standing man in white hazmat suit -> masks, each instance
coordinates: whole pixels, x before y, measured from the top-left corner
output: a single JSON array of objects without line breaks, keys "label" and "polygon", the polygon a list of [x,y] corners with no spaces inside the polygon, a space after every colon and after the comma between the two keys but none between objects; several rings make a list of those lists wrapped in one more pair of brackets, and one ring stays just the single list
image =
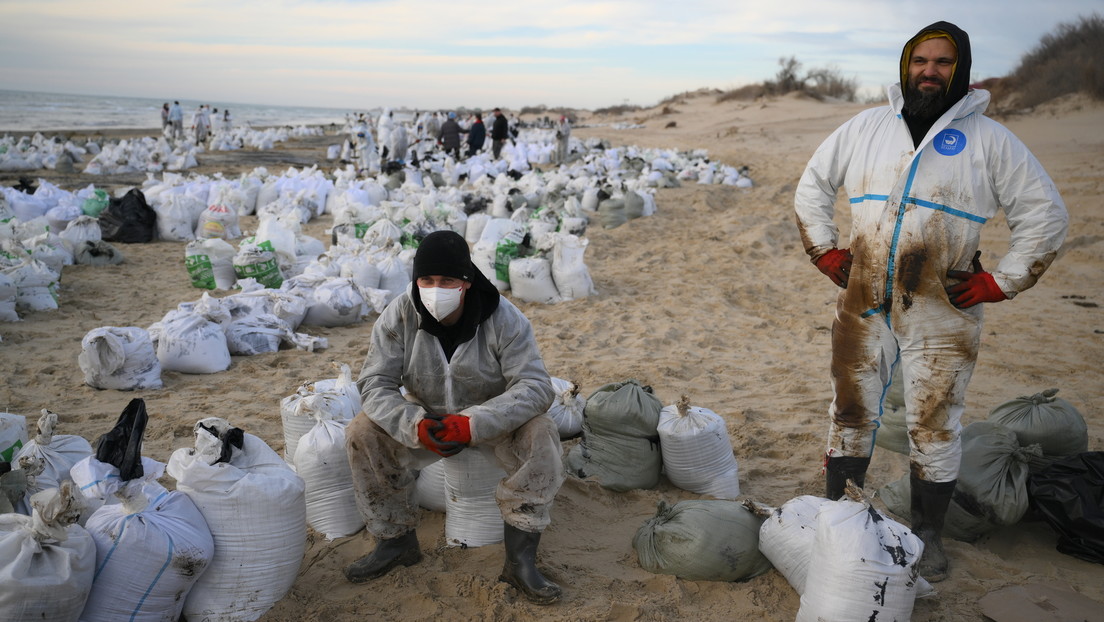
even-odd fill
[{"label": "standing man in white hazmat suit", "polygon": [[562,588],[542,575],[534,563],[542,531],[549,525],[552,502],[565,477],[558,428],[547,412],[554,399],[554,389],[539,352],[531,324],[472,263],[466,240],[454,231],[436,231],[424,238],[413,257],[413,287],[392,301],[373,326],[370,348],[357,383],[362,397],[362,410],[347,427],[347,446],[357,506],[378,543],[374,551],[344,569],[349,582],[363,583],[422,560],[416,529],[420,511],[415,500],[415,472],[442,458],[447,459],[462,451],[482,451],[507,474],[494,493],[504,521],[505,564],[499,578],[539,605],[559,600]]},{"label": "standing man in white hazmat suit", "polygon": [[562,164],[566,163],[568,154],[571,134],[571,124],[566,115],[561,115],[557,125],[555,134],[556,140],[556,148],[554,158],[554,163],[558,164]]},{"label": "standing man in white hazmat suit", "polygon": [[[945,516],[957,481],[961,455],[960,431],[966,391],[979,350],[983,304],[1004,301],[1033,286],[1056,256],[1068,229],[1068,214],[1055,185],[1025,145],[1006,128],[984,115],[990,93],[969,88],[971,52],[968,34],[949,22],[937,22],[923,29],[905,44],[900,61],[900,83],[888,88],[889,105],[863,111],[829,136],[813,155],[796,191],[795,210],[804,248],[817,268],[841,288],[832,333],[831,377],[834,391],[825,465],[827,497],[839,499],[848,478],[862,486],[869,465],[884,398],[896,366],[902,366],[907,426],[909,431],[912,529],[926,545],[918,569],[929,582],[944,579],[948,568],[941,537]],[[979,260],[980,229],[1002,209],[1011,230],[1010,247],[992,272],[985,272]],[[839,187],[845,187],[853,213],[849,248],[839,248],[833,206]]]}]

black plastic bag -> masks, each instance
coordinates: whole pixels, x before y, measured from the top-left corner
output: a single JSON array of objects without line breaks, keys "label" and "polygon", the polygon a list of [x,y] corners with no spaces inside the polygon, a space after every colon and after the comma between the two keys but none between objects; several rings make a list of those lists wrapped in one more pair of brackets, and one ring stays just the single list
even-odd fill
[{"label": "black plastic bag", "polygon": [[114,428],[99,438],[96,447],[95,458],[104,463],[110,464],[119,469],[120,479],[126,481],[142,477],[144,473],[141,460],[142,441],[148,418],[144,400],[135,397],[127,406],[121,414]]},{"label": "black plastic bag", "polygon": [[1028,480],[1028,489],[1031,505],[1059,535],[1057,551],[1088,561],[1104,564],[1104,452],[1085,452],[1056,461],[1042,470],[1031,475]]},{"label": "black plastic bag", "polygon": [[144,243],[153,241],[156,236],[156,212],[150,207],[141,191],[134,187],[121,198],[111,198],[107,207],[100,213],[98,218],[101,231],[101,238],[105,241],[127,243]]},{"label": "black plastic bag", "polygon": [[220,458],[214,463],[229,463],[232,457],[233,448],[242,449],[244,445],[244,432],[241,428],[231,427],[222,432],[215,426],[210,426],[200,423],[199,427],[221,441],[221,447]]}]

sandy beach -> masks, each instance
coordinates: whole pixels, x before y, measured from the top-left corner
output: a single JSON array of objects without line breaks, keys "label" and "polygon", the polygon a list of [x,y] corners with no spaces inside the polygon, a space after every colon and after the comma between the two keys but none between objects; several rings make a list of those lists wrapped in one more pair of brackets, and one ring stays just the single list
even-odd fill
[{"label": "sandy beach", "polygon": [[[657,213],[608,230],[592,222],[585,259],[599,294],[550,306],[515,301],[532,322],[550,374],[577,382],[585,396],[604,384],[632,379],[651,386],[664,406],[681,397],[724,416],[739,468],[742,496],[775,507],[798,495],[824,493],[821,468],[831,391],[829,379],[830,330],[837,290],[806,258],[793,220],[793,191],[809,157],[826,136],[865,105],[821,102],[799,96],[717,103],[715,92],[687,94],[662,107],[615,118],[582,116],[575,136],[604,138],[614,145],[706,150],[719,163],[749,167],[754,188],[689,183],[657,191]],[[311,531],[299,576],[289,593],[260,619],[266,622],[385,620],[615,621],[720,620],[735,622],[794,620],[800,597],[777,570],[743,583],[687,581],[641,569],[631,539],[660,503],[699,498],[662,480],[655,489],[616,493],[593,482],[569,478],[559,493],[540,551],[540,564],[564,589],[563,601],[547,608],[531,605],[497,580],[503,559],[502,545],[463,549],[445,546],[442,513],[424,511],[419,533],[424,560],[366,585],[349,585],[340,570],[375,546],[365,532],[330,542]],[[91,442],[110,429],[130,398],[143,397],[150,414],[143,454],[164,463],[175,449],[192,445],[192,425],[203,417],[220,416],[283,452],[279,402],[303,383],[335,377],[334,362],[359,369],[367,350],[371,321],[347,327],[302,327],[300,331],[328,339],[329,349],[235,357],[229,371],[207,375],[163,372],[164,389],[134,393],[90,388],[76,362],[85,333],[101,326],[150,326],[179,303],[199,299],[184,267],[184,242],[116,244],[127,262],[114,267],[66,266],[57,311],[26,314],[22,322],[0,324],[0,409],[35,420],[43,407],[60,414],[59,433],[82,435]],[[1090,451],[1104,451],[1104,212],[1104,106],[1074,97],[1001,120],[1026,143],[1054,179],[1070,212],[1070,232],[1061,254],[1037,285],[1007,303],[987,305],[980,357],[970,387],[963,424],[984,420],[997,404],[1054,387],[1081,412],[1088,424]],[[947,540],[951,576],[936,586],[937,595],[916,601],[913,621],[984,620],[979,599],[1002,588],[1038,584],[1066,588],[1104,605],[1104,568],[1055,551],[1056,535],[1046,523],[1029,519],[969,543]],[[262,166],[277,175],[290,166],[333,170],[325,149],[344,137],[331,135],[291,140],[268,150],[201,153],[195,173],[235,176]],[[19,177],[44,178],[67,189],[140,185],[145,175],[101,177],[45,171],[0,174],[0,184],[14,185]],[[907,473],[907,457],[879,448],[866,481],[869,493]],[[1007,247],[1008,223],[999,216],[982,228],[982,263],[994,266]],[[328,243],[328,213],[304,225],[304,232]],[[242,217],[242,231],[256,230],[256,216]],[[643,128],[614,130],[616,122],[637,123]]]}]

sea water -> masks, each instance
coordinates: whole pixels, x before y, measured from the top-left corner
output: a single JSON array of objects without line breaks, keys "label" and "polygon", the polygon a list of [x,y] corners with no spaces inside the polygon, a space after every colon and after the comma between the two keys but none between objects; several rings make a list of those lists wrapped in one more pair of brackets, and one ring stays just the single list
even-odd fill
[{"label": "sea water", "polygon": [[[161,129],[160,111],[165,100],[145,98],[48,93],[5,90],[0,89],[0,131],[94,130],[99,129]],[[229,108],[233,124],[255,127],[314,125],[344,125],[347,116],[361,111],[319,107],[297,107],[189,100],[180,99],[186,127],[189,123],[193,112],[202,104],[209,105],[213,112],[217,108],[220,116]],[[379,110],[364,109],[374,116],[378,116]]]}]

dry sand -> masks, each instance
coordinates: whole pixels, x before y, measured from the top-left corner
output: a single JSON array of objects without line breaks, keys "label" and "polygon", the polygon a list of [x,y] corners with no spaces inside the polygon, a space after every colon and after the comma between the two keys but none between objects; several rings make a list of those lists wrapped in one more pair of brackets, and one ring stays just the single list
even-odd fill
[{"label": "dry sand", "polygon": [[[586,260],[599,295],[558,305],[518,304],[531,319],[550,373],[579,382],[585,396],[603,384],[633,378],[651,386],[665,405],[683,395],[726,418],[746,497],[772,505],[824,490],[820,470],[830,395],[828,360],[835,287],[807,261],[792,216],[793,189],[812,150],[837,126],[865,106],[793,98],[716,104],[714,94],[684,95],[666,116],[656,109],[617,119],[582,119],[594,123],[641,121],[645,129],[576,128],[578,137],[601,136],[616,144],[707,150],[716,161],[751,167],[754,189],[691,184],[658,192],[658,213],[611,230],[590,228]],[[776,570],[745,583],[692,582],[646,572],[638,564],[630,539],[661,501],[696,498],[664,481],[655,489],[615,494],[592,482],[569,480],[558,495],[551,525],[541,544],[540,561],[566,593],[561,603],[548,607],[531,606],[496,580],[504,558],[501,545],[462,550],[444,547],[443,514],[425,511],[419,533],[425,560],[367,585],[348,585],[340,573],[344,566],[372,549],[372,539],[363,533],[329,543],[312,531],[300,576],[288,595],[261,619],[268,622],[379,620],[793,620],[799,607],[799,596]],[[97,326],[149,326],[180,302],[199,299],[183,267],[183,243],[118,245],[129,261],[118,267],[65,267],[59,311],[30,314],[20,323],[0,325],[0,365],[6,378],[0,389],[0,409],[34,418],[42,407],[61,414],[60,431],[93,440],[108,430],[131,397],[144,397],[151,415],[144,454],[165,462],[174,449],[192,444],[191,427],[202,416],[221,416],[283,451],[278,402],[304,382],[335,377],[334,361],[358,368],[366,353],[370,323],[349,327],[300,329],[329,339],[329,350],[312,353],[291,350],[235,359],[229,371],[211,375],[163,374],[165,389],[137,394],[89,388],[76,362],[82,336]],[[1056,181],[1071,213],[1070,235],[1061,255],[1036,287],[1003,304],[988,305],[979,363],[971,385],[964,423],[983,420],[997,403],[1052,387],[1081,410],[1089,425],[1089,450],[1104,450],[1104,317],[1104,213],[1104,109],[1075,98],[1003,121],[1026,142]],[[1067,587],[1104,604],[1104,567],[1055,552],[1056,537],[1044,522],[1026,522],[1002,529],[972,544],[947,542],[952,571],[934,597],[917,601],[913,620],[983,620],[978,600],[999,588],[1036,583]],[[270,151],[203,154],[198,172],[236,174],[263,163],[273,173],[317,163],[326,171],[325,147],[341,139],[331,136],[287,142]],[[870,491],[906,473],[906,457],[878,449],[867,481]],[[1009,233],[1003,217],[983,228],[984,263],[993,266],[1004,251]],[[34,175],[51,178],[66,188],[139,184],[140,180]],[[325,241],[328,215],[305,226],[308,233]],[[243,218],[243,230],[255,227],[256,219]]]}]

